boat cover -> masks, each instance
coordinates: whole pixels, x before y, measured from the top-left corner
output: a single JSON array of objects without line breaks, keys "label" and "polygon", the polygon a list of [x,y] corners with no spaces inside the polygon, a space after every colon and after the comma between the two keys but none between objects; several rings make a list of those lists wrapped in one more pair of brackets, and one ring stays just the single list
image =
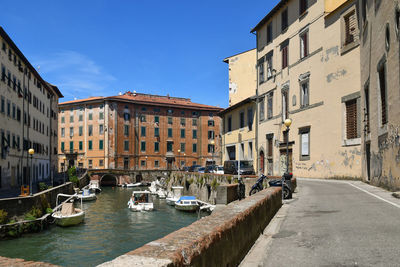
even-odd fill
[{"label": "boat cover", "polygon": [[181,198],[177,201],[186,200],[196,200],[196,197],[194,196],[184,196],[180,197]]}]

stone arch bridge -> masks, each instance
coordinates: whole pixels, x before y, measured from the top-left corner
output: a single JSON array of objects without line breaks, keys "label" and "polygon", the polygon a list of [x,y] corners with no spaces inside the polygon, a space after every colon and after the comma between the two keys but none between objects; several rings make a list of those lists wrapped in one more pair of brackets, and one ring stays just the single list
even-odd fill
[{"label": "stone arch bridge", "polygon": [[144,181],[151,182],[157,179],[162,178],[167,179],[170,175],[171,171],[167,170],[127,170],[105,169],[101,169],[97,170],[89,170],[88,173],[91,180],[99,180],[100,186],[113,186],[122,185],[125,183],[135,183]]}]

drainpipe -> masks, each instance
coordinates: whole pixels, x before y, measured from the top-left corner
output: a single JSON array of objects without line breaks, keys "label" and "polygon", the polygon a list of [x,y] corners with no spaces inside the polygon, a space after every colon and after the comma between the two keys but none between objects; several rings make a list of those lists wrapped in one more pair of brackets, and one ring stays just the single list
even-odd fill
[{"label": "drainpipe", "polygon": [[256,120],[255,127],[255,141],[256,161],[256,170],[255,170],[257,175],[260,175],[259,170],[259,160],[258,138],[259,110],[259,90],[258,85],[259,87],[258,74],[258,35],[253,33],[256,37],[256,97],[255,101],[256,105],[256,117],[255,122]]}]

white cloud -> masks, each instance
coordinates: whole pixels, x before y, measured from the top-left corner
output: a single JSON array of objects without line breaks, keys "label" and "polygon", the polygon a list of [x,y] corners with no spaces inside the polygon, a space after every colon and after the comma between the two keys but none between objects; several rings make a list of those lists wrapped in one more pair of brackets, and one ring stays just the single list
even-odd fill
[{"label": "white cloud", "polygon": [[65,101],[75,98],[81,99],[91,96],[105,96],[109,94],[106,89],[116,78],[107,72],[99,65],[94,61],[88,57],[75,51],[61,51],[47,56],[34,59],[34,66],[40,66],[40,74],[51,83],[56,85],[58,87],[65,97]]}]

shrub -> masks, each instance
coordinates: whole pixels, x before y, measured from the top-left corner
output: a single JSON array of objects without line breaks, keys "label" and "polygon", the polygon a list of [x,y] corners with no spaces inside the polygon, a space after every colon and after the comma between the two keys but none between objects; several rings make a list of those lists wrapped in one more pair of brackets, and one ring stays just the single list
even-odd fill
[{"label": "shrub", "polygon": [[78,177],[76,176],[70,176],[69,179],[69,181],[73,183],[75,187],[78,187],[79,181]]},{"label": "shrub", "polygon": [[47,214],[49,214],[53,213],[53,210],[51,208],[47,208],[46,211]]},{"label": "shrub", "polygon": [[2,210],[0,210],[0,224],[5,224],[7,222],[8,218],[8,213],[6,211]]},{"label": "shrub", "polygon": [[231,184],[232,180],[232,176],[227,176],[227,178],[226,178],[229,184]]},{"label": "shrub", "polygon": [[211,186],[213,190],[217,190],[216,189],[219,185],[218,181],[216,181],[218,180],[214,178],[212,182],[211,181]]},{"label": "shrub", "polygon": [[40,182],[39,185],[39,191],[43,191],[48,189],[48,187],[46,183],[42,182]]}]

